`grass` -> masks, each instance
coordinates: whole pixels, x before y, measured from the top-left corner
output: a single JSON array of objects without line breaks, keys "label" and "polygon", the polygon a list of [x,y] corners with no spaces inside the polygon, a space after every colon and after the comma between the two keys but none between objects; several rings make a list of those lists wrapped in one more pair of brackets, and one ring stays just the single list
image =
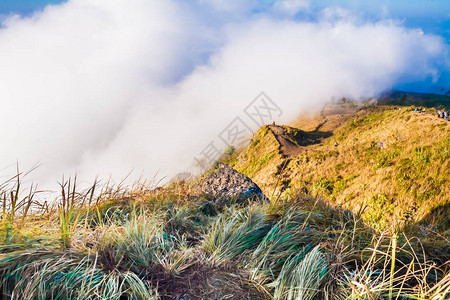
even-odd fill
[{"label": "grass", "polygon": [[[444,299],[449,289],[448,269],[437,261],[446,259],[428,255],[416,240],[400,236],[396,241],[364,224],[356,215],[325,204],[320,199],[308,198],[284,199],[275,203],[256,203],[226,206],[215,215],[204,215],[202,209],[203,197],[189,195],[189,190],[184,190],[189,201],[177,197],[184,195],[175,187],[167,188],[159,194],[142,188],[138,191],[124,188],[119,192],[102,194],[103,189],[96,183],[97,193],[91,189],[77,193],[74,180],[65,186],[65,211],[73,210],[65,215],[71,237],[61,244],[60,211],[55,209],[28,216],[40,220],[29,224],[54,226],[53,235],[45,236],[45,242],[39,242],[40,229],[36,228],[33,244],[18,243],[14,249],[6,245],[0,247],[0,288],[5,299],[219,299],[223,298],[256,299],[386,299],[427,299]],[[166,201],[156,201],[163,196]]]},{"label": "grass", "polygon": [[[423,114],[415,113],[412,107],[394,108],[389,106],[364,108],[350,117],[329,116],[322,128],[327,129],[332,135],[321,143],[303,146],[301,153],[295,157],[280,157],[281,146],[277,143],[272,133],[263,128],[253,136],[256,142],[238,156],[241,161],[233,165],[236,169],[251,177],[267,195],[289,196],[296,192],[302,195],[317,196],[325,198],[335,205],[357,212],[361,210],[367,223],[378,228],[389,226],[394,219],[401,219],[404,212],[416,205],[416,210],[413,216],[414,222],[432,223],[439,228],[445,228],[446,218],[432,213],[439,207],[448,204],[450,189],[450,178],[447,171],[450,166],[450,123],[435,116],[434,110],[430,110]],[[390,206],[382,213],[377,203],[382,197]],[[318,121],[306,118],[304,122],[296,122],[305,128],[313,128],[310,124]],[[312,130],[307,134],[311,135],[325,133]]]},{"label": "grass", "polygon": [[231,209],[220,216],[212,227],[210,231],[203,241],[203,250],[210,255],[210,260],[217,264],[235,258],[244,253],[253,250],[261,241],[267,232],[269,227],[264,212],[259,209],[251,208],[242,211]]},{"label": "grass", "polygon": [[304,254],[305,251],[301,251],[297,254],[289,258],[284,264],[277,279],[272,284],[274,287],[274,294],[273,298],[277,300],[285,299],[289,300],[300,299],[309,300],[314,298],[314,297],[319,291],[327,271],[327,264],[325,255],[321,251],[319,246],[317,246],[305,255]]},{"label": "grass", "polygon": [[285,211],[284,217],[279,220],[272,227],[264,237],[261,242],[252,254],[252,260],[250,265],[253,278],[263,280],[271,279],[278,275],[287,259],[299,251],[301,252],[311,248],[311,243],[315,242],[321,238],[321,233],[314,230],[308,225],[307,221],[321,216],[313,214],[300,210],[296,211],[292,210]]},{"label": "grass", "polygon": [[19,253],[0,259],[0,266],[2,274],[1,286],[3,291],[3,295],[12,299],[121,299],[125,296],[132,299],[153,299],[155,295],[151,287],[132,272],[108,272],[100,268],[97,256],[86,256],[51,250],[36,250]]},{"label": "grass", "polygon": [[[442,219],[448,223],[448,189],[448,176],[444,169],[448,166],[449,150],[448,126],[430,126],[429,133],[432,137],[403,136],[407,131],[384,130],[392,125],[399,130],[407,123],[415,130],[430,121],[426,115],[415,115],[408,110],[398,111],[377,108],[363,112],[334,132],[338,145],[327,139],[321,144],[305,146],[305,151],[297,157],[286,158],[281,155],[272,131],[265,127],[253,137],[251,147],[239,155],[229,149],[227,159],[238,165],[264,187],[272,186],[270,203],[248,202],[237,205],[230,199],[219,204],[193,192],[192,184],[179,181],[158,189],[150,183],[138,182],[130,186],[95,181],[88,189],[80,190],[75,176],[61,182],[61,194],[51,203],[36,202],[37,186],[24,184],[24,172],[0,184],[2,208],[0,235],[0,299],[272,299],[283,300],[304,299],[363,300],[386,299],[447,300],[450,294],[450,241],[446,226],[436,227]],[[288,128],[294,136],[304,133]]]},{"label": "grass", "polygon": [[[2,203],[2,223],[5,233],[4,240],[6,245],[10,245],[13,241],[14,227],[15,224],[19,228],[24,225],[31,208],[34,203],[34,198],[37,193],[37,185],[31,184],[25,195],[22,195],[22,188],[21,178],[26,176],[28,173],[21,173],[17,165],[17,174],[0,185],[0,199]],[[16,215],[20,213],[21,221],[16,223]]]}]

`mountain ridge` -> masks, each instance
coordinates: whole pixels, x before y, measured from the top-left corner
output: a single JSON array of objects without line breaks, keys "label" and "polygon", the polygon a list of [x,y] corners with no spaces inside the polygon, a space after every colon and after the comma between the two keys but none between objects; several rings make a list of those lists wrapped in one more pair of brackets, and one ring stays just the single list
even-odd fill
[{"label": "mountain ridge", "polygon": [[[447,212],[450,197],[449,180],[450,122],[437,117],[434,109],[429,109],[424,113],[415,113],[412,107],[376,106],[369,106],[343,116],[339,114],[325,115],[321,113],[313,117],[298,119],[289,126],[263,126],[252,138],[249,148],[242,152],[232,166],[252,179],[268,194],[274,194],[284,197],[297,193],[324,197],[334,205],[341,206],[354,212],[363,211],[367,220],[371,225],[382,228],[388,225],[394,218],[399,222],[405,219],[405,214],[413,210],[417,221],[433,220],[441,230],[448,230],[448,225],[443,216],[436,218],[431,212],[442,206]],[[312,135],[322,135],[321,139],[303,146],[296,142],[295,135],[300,132],[305,142]],[[319,131],[314,123],[321,124]],[[312,126],[316,129],[307,132]],[[289,155],[285,155],[288,146]]]}]

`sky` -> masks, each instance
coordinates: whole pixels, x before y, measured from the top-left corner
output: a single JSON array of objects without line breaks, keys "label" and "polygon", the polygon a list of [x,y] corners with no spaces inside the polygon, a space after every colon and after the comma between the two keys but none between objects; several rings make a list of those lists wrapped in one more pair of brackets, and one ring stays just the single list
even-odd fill
[{"label": "sky", "polygon": [[60,0],[0,0],[0,14],[14,14],[27,15],[39,10],[45,9],[45,6],[52,4],[56,4],[64,2]]},{"label": "sky", "polygon": [[[52,189],[61,177],[76,174],[85,182],[112,177],[117,182],[131,171],[137,176],[164,181],[181,171],[195,172],[197,162],[205,162],[231,144],[243,141],[263,123],[288,123],[302,113],[316,111],[333,97],[374,97],[393,88],[409,90],[438,92],[449,89],[449,1],[390,1],[226,0],[110,0],[20,1],[0,0],[0,104],[2,116],[0,120],[0,140],[7,141],[9,147],[0,147],[0,180],[13,173],[17,162],[25,171],[36,164],[40,165],[30,176],[42,186]],[[258,107],[266,112],[255,118]]]},{"label": "sky", "polygon": [[[309,3],[310,9],[315,10],[323,9],[327,7],[340,7],[376,18],[382,16],[390,16],[404,20],[405,24],[412,27],[420,27],[426,31],[441,35],[450,41],[450,2],[446,0],[399,0],[395,1],[389,0],[380,0],[376,1],[366,0],[317,0]],[[0,14],[13,14],[28,15],[40,10],[44,9],[47,5],[63,3],[68,0],[2,0],[0,3]],[[277,1],[274,0],[261,0],[262,7],[272,5]]]},{"label": "sky", "polygon": [[[306,19],[311,18],[311,13],[330,8],[343,8],[356,15],[360,15],[367,19],[377,20],[384,18],[392,18],[410,28],[420,28],[426,33],[435,34],[441,36],[449,45],[450,41],[450,1],[446,0],[399,0],[395,1],[389,0],[324,0],[306,1],[302,0],[298,1],[290,1],[290,2],[307,3],[307,10],[298,12],[293,18],[302,19]],[[0,0],[0,20],[6,16],[13,14],[24,16],[28,16],[43,10],[46,6],[66,3],[68,0]],[[400,84],[394,88],[410,91],[441,93],[443,88],[445,93],[450,87],[450,69],[443,67],[441,70],[441,77],[437,80],[431,77],[424,80]],[[251,0],[247,2],[257,2],[253,11],[249,12],[248,16],[257,14],[268,9],[276,4],[277,0],[265,0],[253,1]],[[210,1],[218,3],[225,1]]]}]

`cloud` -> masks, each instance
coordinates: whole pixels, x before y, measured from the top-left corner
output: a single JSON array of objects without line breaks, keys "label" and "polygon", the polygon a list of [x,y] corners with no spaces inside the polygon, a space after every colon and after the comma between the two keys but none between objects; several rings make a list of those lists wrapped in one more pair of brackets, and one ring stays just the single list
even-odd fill
[{"label": "cloud", "polygon": [[274,11],[279,12],[292,16],[296,14],[301,11],[308,9],[310,4],[308,0],[283,0],[275,2],[274,7]]},{"label": "cloud", "polygon": [[[13,17],[4,21],[0,30],[0,98],[2,110],[0,139],[4,146],[0,150],[3,166],[14,164],[17,158],[24,169],[40,161],[42,165],[35,173],[35,179],[49,186],[65,174],[77,172],[82,179],[91,180],[96,176],[121,178],[133,169],[149,178],[155,176],[170,176],[191,166],[194,157],[230,123],[260,91],[265,91],[285,112],[280,121],[287,122],[304,110],[316,109],[332,96],[372,96],[407,80],[419,80],[431,74],[437,76],[436,64],[442,57],[445,48],[441,39],[387,20],[375,22],[356,21],[346,15],[310,22],[272,15],[270,11],[242,18],[223,18],[223,11],[240,11],[241,15],[250,14],[251,8],[243,8],[233,1],[198,1],[194,2],[134,0],[130,1],[71,0],[61,5],[51,6],[29,18]],[[283,1],[275,4],[301,9],[300,2]]]}]

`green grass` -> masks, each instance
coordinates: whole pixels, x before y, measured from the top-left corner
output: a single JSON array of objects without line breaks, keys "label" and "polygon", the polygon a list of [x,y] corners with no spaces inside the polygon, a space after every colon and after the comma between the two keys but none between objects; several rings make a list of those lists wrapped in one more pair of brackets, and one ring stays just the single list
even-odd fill
[{"label": "green grass", "polygon": [[264,212],[258,209],[251,209],[241,211],[230,210],[226,212],[218,218],[203,242],[202,249],[210,255],[210,260],[215,263],[219,263],[236,258],[240,255],[254,249],[260,242],[266,233],[268,226]]},{"label": "green grass", "polygon": [[[404,299],[427,299],[429,294],[441,300],[448,291],[448,273],[437,264],[441,257],[425,254],[415,239],[408,239],[401,235],[394,247],[389,237],[365,225],[358,217],[348,212],[324,204],[320,199],[308,198],[286,199],[276,204],[267,203],[225,207],[215,216],[205,216],[204,222],[197,223],[202,213],[201,206],[202,200],[189,197],[191,202],[185,202],[175,196],[163,206],[153,206],[155,194],[129,191],[136,201],[122,202],[120,196],[115,205],[107,204],[113,199],[104,196],[105,203],[94,201],[90,204],[74,204],[74,216],[71,220],[71,236],[66,245],[60,243],[59,214],[57,210],[45,217],[53,220],[55,243],[45,247],[40,241],[16,248],[0,245],[0,288],[4,297],[14,299],[163,299],[178,297],[216,299],[232,296],[241,299],[368,299],[392,295],[393,300],[399,295]],[[113,209],[115,213],[107,213]]]},{"label": "green grass", "polygon": [[14,299],[122,299],[124,296],[131,299],[155,299],[155,295],[151,287],[134,273],[130,272],[109,272],[102,269],[98,260],[98,256],[85,256],[68,252],[62,252],[51,250],[35,250],[10,255],[5,258],[0,259],[0,266],[2,279],[1,286],[4,296],[8,296]]},{"label": "green grass", "polygon": [[[240,165],[239,169],[272,186],[270,203],[250,203],[232,204],[231,199],[220,204],[192,192],[192,186],[187,182],[174,183],[156,191],[151,186],[140,184],[128,187],[94,183],[89,189],[79,191],[75,179],[61,182],[61,195],[52,204],[39,204],[34,201],[37,191],[34,185],[24,187],[23,173],[0,185],[2,216],[0,231],[0,299],[280,299],[325,299],[348,300],[396,299],[447,300],[450,293],[448,214],[448,166],[450,155],[450,139],[447,134],[449,127],[436,126],[428,128],[430,136],[417,136],[416,132],[407,138],[404,131],[395,131],[392,127],[417,130],[416,124],[435,120],[407,111],[397,111],[374,108],[364,112],[335,132],[339,147],[330,141],[310,147],[298,157],[282,158],[271,130],[265,126],[254,136],[250,148],[241,153],[229,148],[225,158]],[[304,133],[290,129],[293,138]],[[386,140],[386,147],[377,147],[380,140]]]},{"label": "green grass", "polygon": [[320,291],[320,288],[327,272],[327,263],[325,255],[321,251],[319,246],[317,246],[305,255],[304,254],[305,251],[301,251],[297,254],[289,258],[284,264],[277,279],[271,284],[274,288],[274,299],[278,300],[285,299],[289,300],[300,299],[308,300],[313,299],[316,294]]}]

